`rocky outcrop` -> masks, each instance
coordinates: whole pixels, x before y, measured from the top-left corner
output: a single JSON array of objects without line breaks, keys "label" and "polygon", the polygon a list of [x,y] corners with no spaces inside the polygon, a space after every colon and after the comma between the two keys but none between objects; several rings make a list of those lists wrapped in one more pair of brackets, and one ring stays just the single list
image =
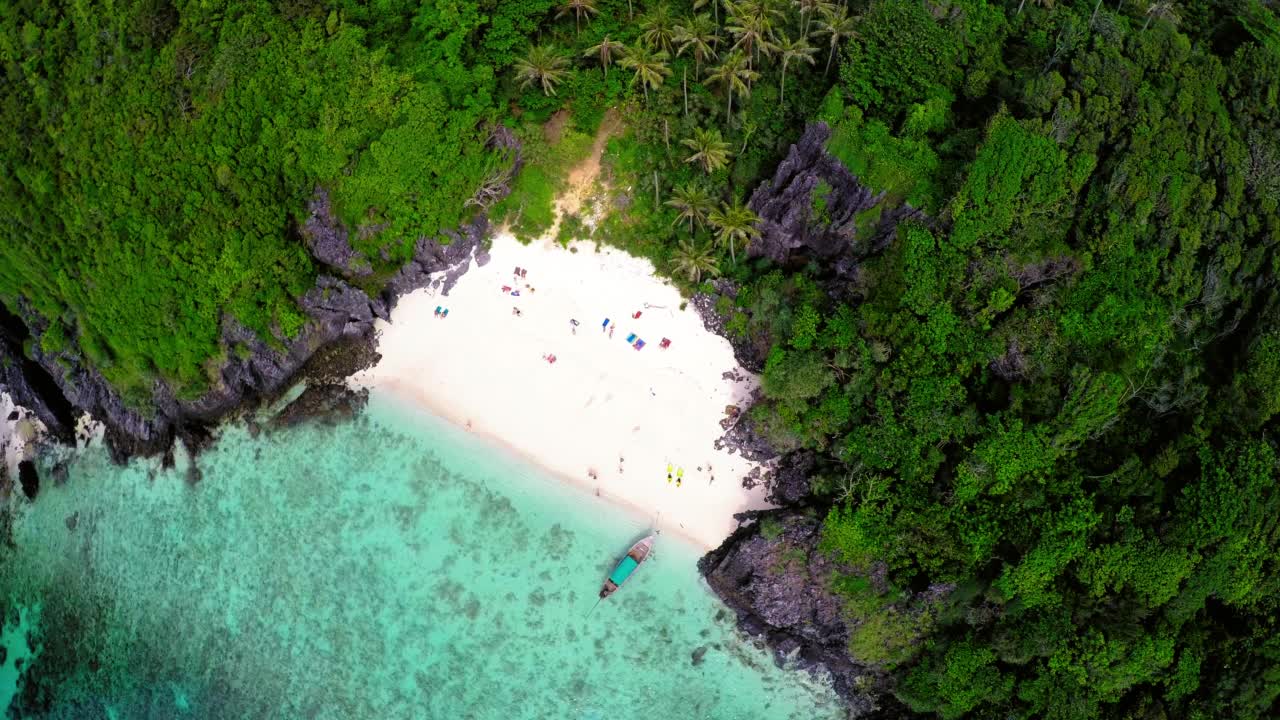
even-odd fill
[{"label": "rocky outcrop", "polygon": [[15,405],[27,408],[33,412],[54,439],[70,442],[74,434],[75,412],[51,374],[39,363],[26,356],[25,347],[35,345],[29,330],[23,321],[0,304],[0,389],[9,393]]},{"label": "rocky outcrop", "polygon": [[312,256],[318,261],[347,277],[365,277],[373,274],[369,262],[353,249],[349,242],[349,233],[344,224],[334,216],[329,195],[326,189],[318,186],[308,204],[308,217],[300,229],[301,235]]},{"label": "rocky outcrop", "polygon": [[[232,317],[223,317],[220,340],[227,357],[212,388],[197,399],[178,398],[163,381],[157,380],[143,409],[126,403],[101,374],[74,351],[44,352],[38,341],[48,323],[20,300],[15,314],[0,310],[0,384],[18,403],[33,410],[57,439],[72,440],[77,410],[85,412],[104,424],[107,443],[117,461],[131,456],[166,453],[177,438],[193,450],[208,442],[212,425],[251,401],[270,398],[287,388],[302,367],[320,350],[338,341],[368,349],[353,356],[368,358],[375,341],[374,325],[377,318],[387,319],[399,296],[431,284],[446,294],[474,258],[482,266],[488,259],[482,243],[489,227],[482,211],[476,220],[439,237],[417,239],[413,258],[402,266],[379,293],[372,294],[348,281],[367,277],[364,260],[350,247],[348,233],[334,215],[326,191],[318,188],[309,206],[310,213],[298,232],[317,259],[334,272],[319,275],[313,287],[298,300],[309,320],[294,338],[277,337],[270,343]],[[519,150],[509,132],[497,132],[491,143],[518,164]],[[486,198],[506,191],[486,185]]]},{"label": "rocky outcrop", "polygon": [[717,306],[720,298],[733,299],[737,297],[738,287],[733,281],[725,278],[718,278],[712,283],[717,294],[695,293],[689,301],[701,318],[705,329],[726,339],[733,348],[736,360],[744,368],[756,374],[762,373],[769,348],[767,344],[760,342],[760,338],[745,337],[728,332],[727,325],[731,317],[720,312]]},{"label": "rocky outcrop", "polygon": [[[813,671],[830,673],[836,689],[848,701],[851,717],[894,717],[908,714],[887,691],[887,679],[882,669],[857,662],[848,652],[850,630],[858,620],[846,616],[845,603],[832,589],[832,578],[848,571],[818,549],[825,507],[811,496],[812,479],[819,473],[819,457],[809,450],[782,454],[767,472],[742,479],[745,485],[766,484],[768,500],[782,509],[741,515],[739,529],[698,565],[713,590],[737,615],[741,630],[766,642],[780,662],[790,662]],[[818,279],[825,291],[837,301],[856,302],[861,263],[886,249],[897,234],[898,224],[908,220],[930,222],[921,212],[905,204],[889,207],[883,193],[872,192],[825,148],[832,131],[823,122],[809,126],[768,181],[758,186],[748,204],[760,217],[761,237],[750,245],[749,254],[792,268],[815,260],[821,269]],[[720,313],[716,302],[736,297],[737,289],[730,281],[721,279],[714,295],[695,295],[691,300],[708,330],[727,338],[742,366],[760,373],[770,350],[768,338],[738,338],[725,330],[730,318]],[[738,422],[720,443],[738,448],[755,446],[757,440],[749,422]]]},{"label": "rocky outcrop", "polygon": [[367,404],[368,390],[354,390],[345,383],[346,378],[375,364],[381,357],[371,344],[358,337],[336,341],[322,348],[313,355],[295,376],[306,385],[301,393],[271,419],[271,428],[291,427],[308,422],[318,422],[329,424],[354,417]]},{"label": "rocky outcrop", "polygon": [[354,390],[343,384],[321,384],[307,386],[299,396],[291,402],[272,419],[271,428],[286,428],[309,422],[319,422],[325,424],[331,424],[350,419],[357,415],[366,405],[368,397],[368,390]]},{"label": "rocky outcrop", "polygon": [[825,149],[832,130],[824,123],[819,122],[809,126],[776,169],[772,178],[758,187],[750,198],[749,207],[759,215],[761,237],[750,245],[749,254],[756,257],[765,257],[781,265],[819,259],[824,270],[842,278],[852,277],[861,260],[884,249],[893,238],[898,224],[908,218],[923,219],[923,214],[907,205],[883,209],[872,227],[858,229],[859,216],[884,202],[884,193],[875,193],[860,182],[846,166]]},{"label": "rocky outcrop", "polygon": [[[766,462],[778,457],[779,453],[766,439],[756,432],[755,424],[749,415],[743,414],[726,429],[726,433],[713,444],[716,450],[728,450],[754,462]],[[753,404],[759,397],[752,397]]]},{"label": "rocky outcrop", "polygon": [[792,664],[816,673],[829,673],[838,692],[849,702],[850,717],[866,717],[876,710],[876,698],[863,690],[880,682],[875,669],[856,663],[848,654],[849,628],[845,620],[843,603],[829,585],[839,566],[818,550],[821,522],[816,516],[787,510],[755,514],[754,522],[741,527],[717,549],[700,559],[698,567],[715,593],[737,613],[740,628],[749,635],[764,638],[779,663]]},{"label": "rocky outcrop", "polygon": [[817,457],[812,451],[801,450],[789,453],[781,458],[770,474],[766,484],[768,491],[767,499],[773,504],[786,507],[793,507],[808,499],[811,489],[812,477],[817,467]]}]

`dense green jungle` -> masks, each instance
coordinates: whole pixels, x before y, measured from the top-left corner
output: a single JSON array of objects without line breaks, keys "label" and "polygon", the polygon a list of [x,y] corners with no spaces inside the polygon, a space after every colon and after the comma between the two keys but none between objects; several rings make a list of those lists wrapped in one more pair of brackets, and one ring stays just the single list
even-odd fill
[{"label": "dense green jungle", "polygon": [[[1280,716],[1280,282],[1280,17],[1261,0],[740,0],[456,0],[108,1],[7,0],[0,7],[0,302],[48,324],[30,343],[80,357],[140,409],[160,382],[187,399],[207,391],[230,351],[220,340],[220,320],[229,314],[273,343],[295,336],[307,320],[296,302],[322,272],[296,230],[317,187],[327,190],[375,289],[427,238],[484,212],[528,238],[553,228],[552,198],[604,122],[614,124],[602,162],[614,198],[594,225],[570,216],[557,225],[563,239],[588,236],[649,258],[688,292],[711,294],[731,336],[762,358],[764,398],[750,411],[757,430],[781,451],[815,453],[811,510],[825,516],[823,548],[846,569],[835,584],[851,617],[850,655],[882,669],[894,698],[910,712],[944,718],[1263,718]],[[814,122],[831,126],[827,149],[882,200],[833,232],[861,251],[851,273],[799,253],[780,264],[750,253],[761,232],[748,199]],[[917,209],[883,248],[867,249],[879,217],[905,205]],[[827,224],[831,187],[817,186],[806,209],[810,226]],[[522,141],[523,168],[488,141],[499,125]]]}]

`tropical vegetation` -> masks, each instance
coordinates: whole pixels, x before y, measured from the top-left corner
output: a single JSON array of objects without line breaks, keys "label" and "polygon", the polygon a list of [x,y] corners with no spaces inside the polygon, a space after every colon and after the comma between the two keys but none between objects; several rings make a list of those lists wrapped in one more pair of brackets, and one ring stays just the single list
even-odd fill
[{"label": "tropical vegetation", "polygon": [[[757,354],[764,398],[750,412],[751,425],[778,449],[812,459],[810,510],[824,518],[822,552],[840,568],[829,585],[845,604],[850,655],[876,670],[900,712],[945,718],[1263,718],[1280,716],[1280,283],[1280,19],[1260,0],[989,2],[981,0],[466,0],[121,2],[105,7],[13,0],[0,10],[0,205],[0,303],[34,323],[39,348],[99,370],[130,403],[145,410],[159,388],[195,398],[217,381],[224,325],[235,321],[275,343],[296,335],[307,320],[297,302],[322,272],[298,230],[320,189],[350,234],[358,283],[374,290],[426,239],[484,212],[526,238],[554,226],[554,192],[603,124],[605,190],[566,228],[650,258],[688,292],[710,295],[736,345]],[[842,188],[826,177],[800,205],[812,230],[839,239],[842,264],[798,251],[781,264],[760,257],[768,238],[753,197],[811,123],[828,125],[826,148],[878,201],[852,218],[834,212]],[[477,189],[511,168],[488,140],[502,124],[524,143],[524,168],[501,203],[476,205]],[[881,236],[882,219],[906,218]]]}]

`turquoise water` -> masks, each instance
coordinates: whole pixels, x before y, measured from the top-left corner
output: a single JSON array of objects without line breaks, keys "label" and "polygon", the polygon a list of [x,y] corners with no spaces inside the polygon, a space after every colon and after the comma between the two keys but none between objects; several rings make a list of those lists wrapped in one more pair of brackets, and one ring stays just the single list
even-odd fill
[{"label": "turquoise water", "polygon": [[[830,689],[806,674],[778,669],[765,652],[744,640],[695,572],[696,550],[671,536],[660,537],[655,554],[620,591],[589,615],[599,584],[628,545],[644,534],[648,523],[551,479],[448,424],[377,399],[353,422],[260,434],[231,426],[199,461],[204,479],[191,486],[182,459],[167,472],[150,462],[115,468],[100,450],[80,454],[62,486],[46,481],[37,502],[20,508],[12,523],[12,546],[0,549],[0,597],[8,601],[5,641],[10,655],[38,653],[23,678],[42,718],[492,718],[510,719],[681,718],[836,718],[844,716]],[[4,682],[10,661],[0,667],[0,705],[6,701]],[[695,667],[691,654],[705,646],[704,660]]]}]

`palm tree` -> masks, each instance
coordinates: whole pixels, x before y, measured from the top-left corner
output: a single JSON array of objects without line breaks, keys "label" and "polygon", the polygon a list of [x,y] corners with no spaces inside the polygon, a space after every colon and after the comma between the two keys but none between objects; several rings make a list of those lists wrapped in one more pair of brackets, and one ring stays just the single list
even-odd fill
[{"label": "palm tree", "polygon": [[648,100],[648,91],[651,87],[656,90],[662,83],[665,77],[670,75],[671,71],[666,62],[669,56],[665,51],[654,52],[643,45],[629,52],[621,61],[622,66],[635,70],[634,82],[639,82],[642,86],[647,104]]},{"label": "palm tree", "polygon": [[714,277],[720,275],[717,261],[709,248],[697,245],[689,238],[679,240],[678,246],[671,259],[676,272],[682,273],[693,283],[699,283],[704,275]]},{"label": "palm tree", "polygon": [[718,41],[716,34],[717,29],[710,17],[704,13],[691,18],[685,23],[675,27],[675,39],[678,44],[677,54],[681,55],[688,51],[695,57],[695,74],[701,77],[700,64],[707,59],[716,57],[714,46]]},{"label": "palm tree", "polygon": [[598,10],[595,6],[595,0],[564,0],[554,18],[559,19],[572,12],[575,16],[575,34],[580,34],[580,23],[583,15],[586,14],[589,20],[591,15],[598,14]]},{"label": "palm tree", "polygon": [[1147,10],[1147,19],[1142,29],[1145,31],[1153,18],[1157,18],[1168,21],[1175,25],[1180,22],[1180,18],[1176,12],[1176,7],[1173,2],[1161,1],[1153,3]]},{"label": "palm tree", "polygon": [[806,36],[809,34],[809,27],[812,17],[816,13],[825,13],[833,10],[835,6],[826,0],[793,0],[792,4],[798,8],[801,19],[802,29],[802,34]]},{"label": "palm tree", "polygon": [[857,18],[849,16],[847,6],[841,5],[834,10],[824,13],[818,24],[817,35],[828,35],[830,48],[828,60],[824,74],[828,74],[835,54],[841,42],[857,35]]},{"label": "palm tree", "polygon": [[[1033,0],[1033,3],[1052,10],[1054,4],[1054,0]],[[1021,0],[1015,15],[1020,15],[1027,0]]]},{"label": "palm tree", "polygon": [[769,20],[771,22],[784,20],[786,15],[780,5],[784,0],[740,0],[735,6],[736,10],[735,14]]},{"label": "palm tree", "polygon": [[786,73],[789,62],[794,61],[804,62],[813,65],[815,61],[813,56],[816,51],[814,47],[810,45],[807,39],[803,36],[797,39],[785,38],[779,43],[779,51],[782,59],[781,68],[781,78],[780,103],[785,103],[785,83]]},{"label": "palm tree", "polygon": [[669,55],[672,50],[672,43],[675,36],[674,23],[668,6],[664,3],[654,8],[640,23],[641,34],[640,39],[649,46],[663,51]]},{"label": "palm tree", "polygon": [[695,12],[706,6],[707,4],[711,4],[713,11],[713,18],[718,31],[719,25],[719,17],[718,13],[720,2],[720,0],[694,0],[693,9]]},{"label": "palm tree", "polygon": [[695,222],[700,226],[705,224],[709,213],[714,210],[714,203],[710,194],[700,187],[690,184],[686,184],[673,189],[673,198],[664,203],[680,212],[674,223],[679,223],[686,220],[689,222],[690,234],[694,232]]},{"label": "palm tree", "polygon": [[737,38],[733,48],[741,48],[746,54],[749,67],[754,68],[753,58],[757,58],[762,51],[768,54],[776,47],[772,44],[772,25],[768,18],[762,15],[739,15],[731,18],[731,24],[726,29]]},{"label": "palm tree", "polygon": [[626,52],[625,46],[620,42],[611,41],[607,35],[600,41],[600,43],[588,49],[582,56],[587,57],[597,56],[603,69],[605,77],[607,77],[608,68],[613,61],[614,55],[624,56]]},{"label": "palm tree", "polygon": [[709,214],[708,221],[717,229],[716,240],[720,243],[728,243],[732,260],[736,266],[736,253],[735,242],[741,240],[746,247],[752,239],[759,237],[760,233],[756,227],[759,217],[749,208],[742,204],[740,198],[735,198],[733,204],[722,203],[722,208]]},{"label": "palm tree", "polygon": [[727,163],[730,154],[729,145],[722,137],[718,129],[706,130],[699,128],[694,130],[693,137],[682,140],[682,144],[695,152],[684,161],[699,164],[705,172],[709,174],[724,167]]},{"label": "palm tree", "polygon": [[555,95],[555,85],[563,81],[566,67],[568,61],[553,47],[546,45],[539,45],[531,48],[527,56],[516,62],[516,77],[520,82],[520,87],[525,88],[535,83],[539,84],[545,95]]},{"label": "palm tree", "polygon": [[732,102],[735,91],[742,97],[749,96],[750,92],[749,82],[759,77],[759,73],[750,69],[746,64],[746,59],[741,52],[736,51],[729,54],[716,69],[707,74],[708,79],[721,84],[725,87],[728,97],[726,123],[732,114]]}]

